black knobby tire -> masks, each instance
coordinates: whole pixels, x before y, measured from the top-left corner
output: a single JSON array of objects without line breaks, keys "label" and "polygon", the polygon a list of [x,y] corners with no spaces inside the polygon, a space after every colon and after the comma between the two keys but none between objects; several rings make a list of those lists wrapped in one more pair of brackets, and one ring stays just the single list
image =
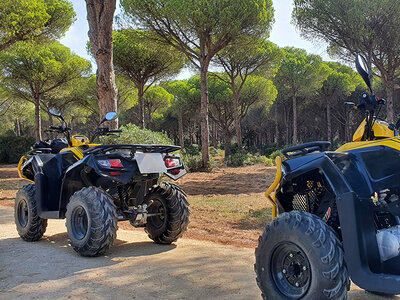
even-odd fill
[{"label": "black knobby tire", "polygon": [[71,245],[76,252],[83,256],[96,256],[104,254],[112,245],[116,238],[117,224],[117,217],[116,208],[110,196],[100,188],[94,187],[86,187],[74,193],[71,197],[67,206],[66,219],[67,230]]},{"label": "black knobby tire", "polygon": [[347,299],[347,291],[350,285],[342,245],[333,229],[316,216],[305,212],[294,211],[281,214],[279,218],[274,219],[271,224],[267,226],[263,234],[259,239],[258,247],[255,252],[256,257],[255,270],[257,277],[257,283],[262,292],[262,299]]},{"label": "black knobby tire", "polygon": [[157,243],[164,244],[170,244],[180,238],[187,229],[190,214],[189,205],[185,194],[179,186],[167,182],[163,182],[146,197],[146,202],[149,203],[152,199],[153,203],[148,208],[148,214],[160,213],[160,216],[156,216],[148,217],[145,229],[151,239]]},{"label": "black knobby tire", "polygon": [[18,233],[23,240],[31,242],[38,241],[42,237],[46,230],[47,224],[47,219],[43,219],[38,216],[37,211],[37,206],[35,198],[35,184],[29,184],[22,187],[18,192],[16,196],[14,208],[14,214],[15,222]]}]

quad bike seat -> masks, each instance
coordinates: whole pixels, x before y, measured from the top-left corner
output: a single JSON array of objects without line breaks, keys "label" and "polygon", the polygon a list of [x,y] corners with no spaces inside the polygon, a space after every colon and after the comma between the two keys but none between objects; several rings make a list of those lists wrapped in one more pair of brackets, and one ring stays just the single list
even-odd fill
[{"label": "quad bike seat", "polygon": [[51,153],[56,154],[60,152],[63,149],[68,147],[68,143],[66,139],[64,138],[57,138],[57,139],[41,141],[35,143],[34,145],[34,149],[50,148],[51,149]]}]

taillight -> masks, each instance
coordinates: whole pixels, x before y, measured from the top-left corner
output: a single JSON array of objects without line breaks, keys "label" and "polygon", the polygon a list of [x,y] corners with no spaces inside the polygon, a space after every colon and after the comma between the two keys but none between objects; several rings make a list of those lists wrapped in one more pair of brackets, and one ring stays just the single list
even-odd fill
[{"label": "taillight", "polygon": [[172,168],[181,166],[180,160],[177,158],[166,158],[165,160],[165,164],[167,168]]},{"label": "taillight", "polygon": [[113,168],[123,168],[123,167],[122,163],[120,159],[110,159],[108,160],[98,160],[98,162],[102,167]]}]

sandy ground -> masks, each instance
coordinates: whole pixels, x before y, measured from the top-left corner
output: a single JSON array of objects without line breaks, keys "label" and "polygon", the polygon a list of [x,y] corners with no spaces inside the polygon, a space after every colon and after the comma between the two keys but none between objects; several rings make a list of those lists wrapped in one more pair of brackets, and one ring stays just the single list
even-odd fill
[{"label": "sandy ground", "polygon": [[[69,245],[63,220],[50,220],[47,232],[41,241],[33,243],[24,242],[18,237],[13,220],[13,212],[11,207],[0,206],[0,299],[153,299],[261,299],[259,290],[255,282],[255,275],[253,270],[254,258],[254,250],[245,248],[241,249],[236,247],[184,238],[180,239],[176,244],[167,246],[154,244],[149,240],[144,232],[119,230],[117,240],[106,257],[86,258],[78,256]],[[392,299],[393,298],[371,295],[353,285],[349,293],[348,300],[373,299]]]},{"label": "sandy ground", "polygon": [[[188,194],[188,199],[191,204],[191,213],[189,230],[185,235],[191,238],[199,240],[206,240],[226,244],[235,245],[239,247],[255,248],[258,243],[258,238],[264,230],[265,226],[270,220],[270,206],[263,194],[275,177],[276,167],[266,167],[259,165],[236,168],[226,168],[216,169],[209,173],[202,172],[190,173],[175,182]],[[18,178],[16,165],[0,165],[0,205],[13,207],[17,190],[28,182]],[[131,230],[132,228],[129,222],[123,222],[118,225],[124,229]],[[213,201],[217,198],[224,203],[223,207],[219,206]]]}]

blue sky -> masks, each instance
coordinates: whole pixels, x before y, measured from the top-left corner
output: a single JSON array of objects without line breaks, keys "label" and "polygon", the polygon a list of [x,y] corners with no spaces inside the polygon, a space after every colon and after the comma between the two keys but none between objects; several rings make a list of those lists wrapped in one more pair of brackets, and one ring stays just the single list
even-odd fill
[{"label": "blue sky", "polygon": [[[292,0],[273,0],[275,11],[275,22],[269,39],[280,47],[289,46],[306,49],[310,53],[321,55],[326,60],[330,60],[325,50],[327,46],[319,42],[310,42],[301,38],[299,33],[291,23],[292,4]],[[88,38],[87,34],[88,30],[88,26],[86,16],[86,3],[82,0],[71,0],[77,15],[77,19],[65,36],[60,42],[69,47],[75,53],[87,59],[91,59],[86,50],[86,45]],[[188,71],[183,71],[179,77],[184,78],[189,76]],[[119,6],[117,8],[116,15],[120,12]]]}]

